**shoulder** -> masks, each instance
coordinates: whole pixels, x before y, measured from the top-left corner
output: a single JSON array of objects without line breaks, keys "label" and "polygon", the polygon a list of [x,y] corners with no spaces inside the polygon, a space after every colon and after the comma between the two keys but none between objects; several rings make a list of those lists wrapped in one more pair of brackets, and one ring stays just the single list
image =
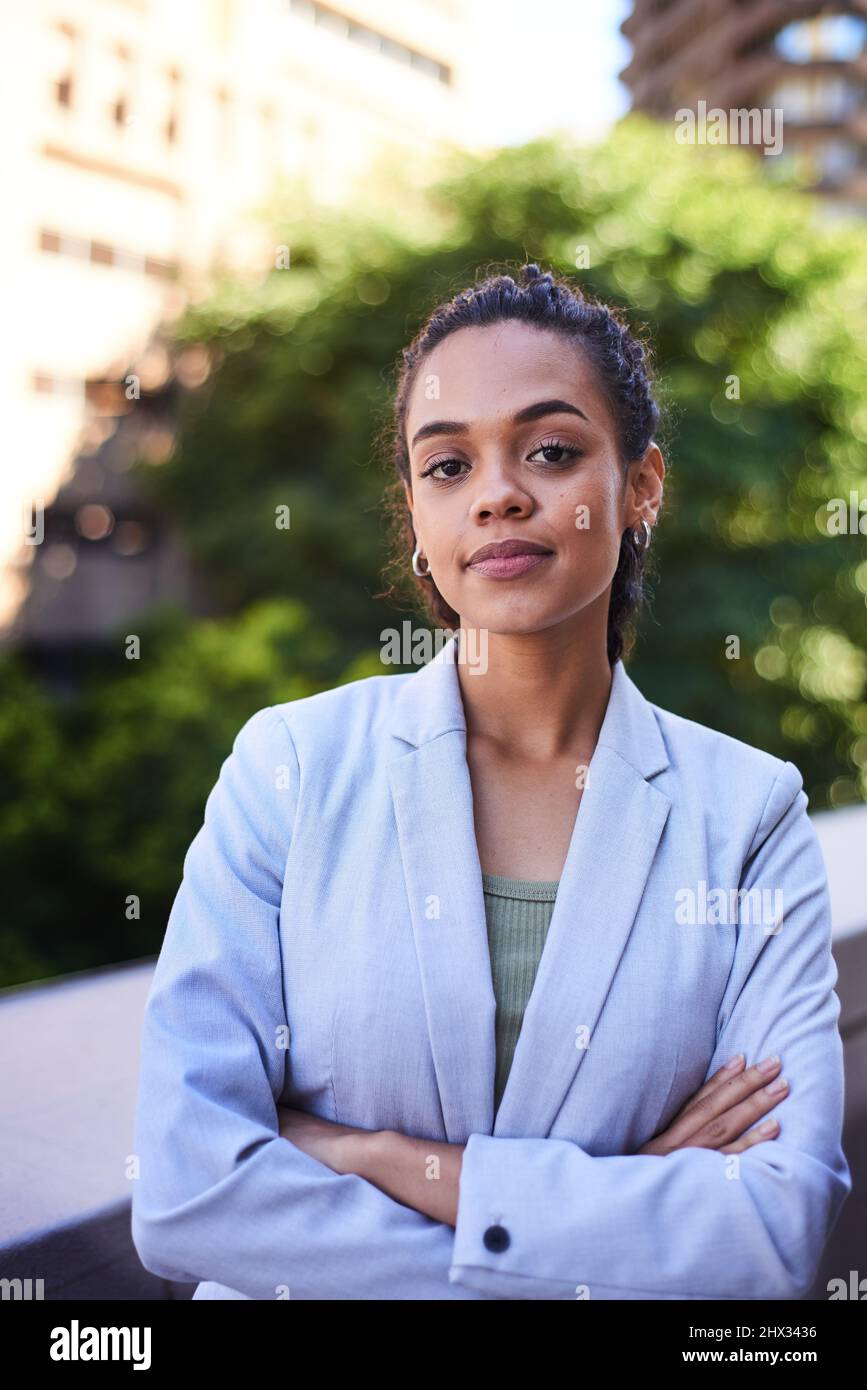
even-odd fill
[{"label": "shoulder", "polygon": [[399,692],[415,673],[370,676],[308,696],[264,707],[249,718],[236,736],[235,747],[278,750],[281,746],[293,749],[296,753],[313,749],[322,754],[330,747],[336,751],[354,743],[375,738],[388,728],[390,715]]},{"label": "shoulder", "polygon": [[303,785],[313,783],[320,786],[344,781],[354,768],[370,767],[375,745],[388,730],[393,699],[410,675],[372,676],[308,696],[262,707],[249,716],[237,731],[208,800],[206,820],[220,815],[254,829],[262,843],[278,844],[287,827],[293,823]]},{"label": "shoulder", "polygon": [[802,775],[795,764],[714,728],[651,703],[670,763],[668,774],[697,791],[703,801],[722,819],[730,818],[733,823],[747,818],[755,825],[754,843],[758,843],[796,802],[798,809],[806,809],[807,801]]}]

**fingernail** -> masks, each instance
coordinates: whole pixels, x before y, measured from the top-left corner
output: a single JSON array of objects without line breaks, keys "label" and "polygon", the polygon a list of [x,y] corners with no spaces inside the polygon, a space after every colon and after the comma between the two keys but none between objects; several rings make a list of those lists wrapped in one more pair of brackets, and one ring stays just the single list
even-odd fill
[{"label": "fingernail", "polygon": [[773,1071],[780,1062],[780,1056],[775,1054],[758,1064],[758,1070],[763,1073],[769,1073]]},{"label": "fingernail", "polygon": [[727,1070],[735,1070],[744,1060],[744,1055],[741,1051],[733,1057],[730,1061],[726,1063],[724,1069]]},{"label": "fingernail", "polygon": [[784,1078],[778,1077],[765,1088],[766,1094],[778,1094],[787,1089],[788,1083]]},{"label": "fingernail", "polygon": [[778,1122],[775,1120],[769,1120],[759,1126],[759,1133],[764,1134],[769,1134],[775,1131],[778,1127]]}]

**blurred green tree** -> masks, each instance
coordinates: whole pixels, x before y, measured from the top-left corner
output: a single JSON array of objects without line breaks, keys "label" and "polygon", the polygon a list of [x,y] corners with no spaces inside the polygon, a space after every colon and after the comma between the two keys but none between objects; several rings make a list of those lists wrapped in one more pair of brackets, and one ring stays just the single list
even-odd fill
[{"label": "blurred green tree", "polygon": [[[0,662],[0,876],[4,884],[4,908],[0,925],[0,983],[4,986],[147,955],[158,950],[187,849],[203,820],[205,800],[243,722],[261,707],[312,694],[324,684],[315,674],[332,662],[334,639],[296,600],[274,599],[253,602],[238,616],[195,622],[176,610],[157,611],[136,626],[142,650],[139,659],[125,660],[123,636],[117,638],[118,661],[109,675],[103,663],[73,698],[53,701],[15,658]],[[357,659],[341,680],[383,672],[375,654]]]}]

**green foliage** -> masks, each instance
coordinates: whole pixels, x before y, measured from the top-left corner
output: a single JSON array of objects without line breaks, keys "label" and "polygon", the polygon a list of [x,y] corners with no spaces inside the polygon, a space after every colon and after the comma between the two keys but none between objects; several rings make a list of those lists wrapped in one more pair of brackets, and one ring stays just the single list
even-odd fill
[{"label": "green foliage", "polygon": [[3,910],[0,914],[0,986],[52,976],[63,957],[62,937],[66,928],[67,894],[70,880],[76,881],[72,859],[74,854],[66,798],[65,740],[62,709],[58,709],[39,684],[13,656],[6,657],[0,665],[0,873],[3,884]]},{"label": "green foliage", "polygon": [[[202,822],[205,800],[243,722],[259,708],[314,693],[323,686],[313,673],[334,662],[334,641],[297,601],[273,599],[252,604],[238,617],[196,623],[177,612],[154,613],[148,623],[137,623],[142,654],[128,661],[118,634],[114,669],[93,674],[76,697],[55,708],[15,662],[0,664],[0,782],[6,792],[0,817],[0,869],[5,887],[4,929],[0,931],[0,979],[6,984],[149,954],[158,949],[187,848]],[[140,916],[127,916],[128,897],[139,899]]]}]

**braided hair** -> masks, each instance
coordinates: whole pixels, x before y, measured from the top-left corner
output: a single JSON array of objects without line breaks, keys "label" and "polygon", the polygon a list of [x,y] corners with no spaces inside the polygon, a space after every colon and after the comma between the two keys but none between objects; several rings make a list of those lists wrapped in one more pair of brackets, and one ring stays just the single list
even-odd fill
[{"label": "braided hair", "polygon": [[[650,349],[632,333],[616,308],[584,296],[580,289],[530,263],[520,267],[520,284],[509,274],[490,275],[433,309],[407,349],[403,349],[385,438],[397,476],[386,499],[394,538],[391,568],[401,581],[409,568],[408,561],[416,542],[402,484],[412,485],[406,438],[407,403],[422,360],[447,336],[463,327],[482,327],[511,318],[556,331],[583,348],[593,365],[613,418],[624,479],[630,462],[641,457],[654,438],[661,415],[653,394]],[[645,598],[646,552],[629,527],[623,534],[610,597],[607,638],[608,660],[612,666],[634,643],[634,619]],[[460,620],[429,577],[415,578],[433,622],[455,629]]]}]

